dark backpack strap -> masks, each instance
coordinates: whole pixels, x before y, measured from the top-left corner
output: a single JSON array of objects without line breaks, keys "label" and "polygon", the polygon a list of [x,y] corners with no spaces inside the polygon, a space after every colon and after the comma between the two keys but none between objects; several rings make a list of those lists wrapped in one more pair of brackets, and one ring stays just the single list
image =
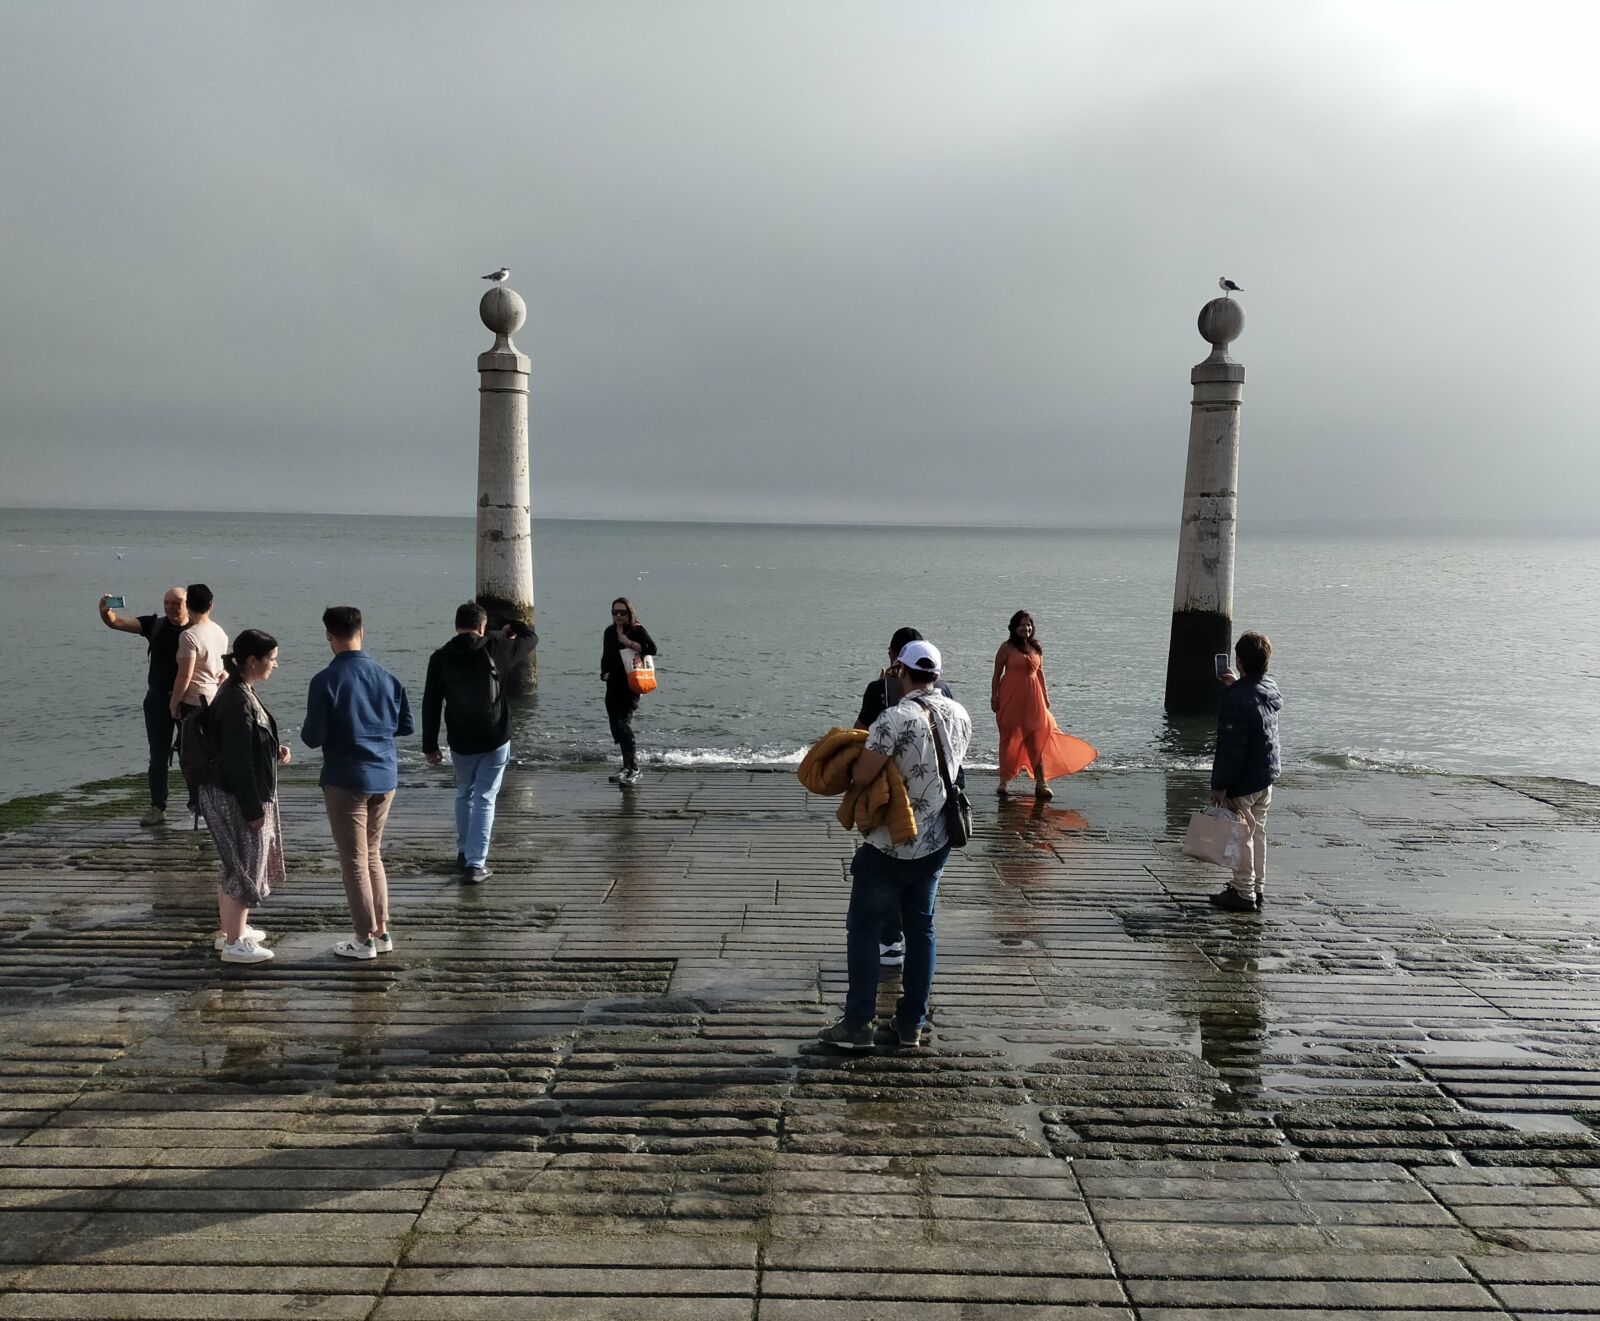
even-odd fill
[{"label": "dark backpack strap", "polygon": [[494,707],[498,704],[502,690],[502,684],[499,669],[492,654],[486,646],[482,653],[488,666],[491,689],[490,706]]}]

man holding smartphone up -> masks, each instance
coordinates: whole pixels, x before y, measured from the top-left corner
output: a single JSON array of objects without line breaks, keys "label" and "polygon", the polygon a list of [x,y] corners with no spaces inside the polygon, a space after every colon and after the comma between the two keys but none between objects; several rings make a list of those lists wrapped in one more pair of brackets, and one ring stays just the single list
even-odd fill
[{"label": "man holding smartphone up", "polygon": [[103,624],[114,630],[142,636],[147,641],[148,671],[143,710],[149,750],[148,775],[151,807],[139,821],[142,826],[165,824],[168,798],[168,780],[177,724],[169,710],[170,695],[178,672],[178,646],[182,634],[189,624],[185,587],[171,587],[163,594],[162,613],[127,617],[116,612],[126,607],[123,598],[102,595],[98,608]]}]

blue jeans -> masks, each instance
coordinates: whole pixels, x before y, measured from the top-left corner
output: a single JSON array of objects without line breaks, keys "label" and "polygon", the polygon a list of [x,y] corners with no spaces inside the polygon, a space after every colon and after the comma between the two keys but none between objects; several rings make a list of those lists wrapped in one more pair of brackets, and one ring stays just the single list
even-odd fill
[{"label": "blue jeans", "polygon": [[936,958],[934,919],[937,884],[950,852],[948,847],[922,858],[908,861],[893,858],[864,843],[851,859],[853,883],[847,918],[847,961],[849,982],[844,1019],[854,1026],[875,1019],[880,964],[878,942],[886,920],[892,913],[898,916],[906,944],[901,996],[895,1013],[898,1024],[919,1027],[926,1019]]},{"label": "blue jeans", "polygon": [[510,741],[491,751],[479,754],[452,753],[456,785],[455,802],[458,848],[469,866],[482,867],[486,865],[495,812],[496,801],[510,753]]}]

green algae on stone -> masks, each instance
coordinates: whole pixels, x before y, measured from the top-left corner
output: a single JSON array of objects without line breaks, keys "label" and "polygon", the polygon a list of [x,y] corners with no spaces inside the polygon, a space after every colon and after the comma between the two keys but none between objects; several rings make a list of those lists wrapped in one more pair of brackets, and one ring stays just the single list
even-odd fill
[{"label": "green algae on stone", "polygon": [[22,796],[0,803],[0,831],[7,831],[37,824],[51,817],[66,819],[102,819],[138,814],[147,804],[146,780],[142,775],[131,774],[88,782],[72,789]]}]

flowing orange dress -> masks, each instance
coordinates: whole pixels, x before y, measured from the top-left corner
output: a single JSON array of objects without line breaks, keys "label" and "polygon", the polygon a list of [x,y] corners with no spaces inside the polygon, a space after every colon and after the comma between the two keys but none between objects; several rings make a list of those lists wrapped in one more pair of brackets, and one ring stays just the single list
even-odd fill
[{"label": "flowing orange dress", "polygon": [[998,710],[1000,779],[1006,785],[1019,774],[1041,768],[1045,780],[1074,774],[1094,761],[1098,753],[1093,746],[1060,730],[1047,703],[1042,673],[1042,656],[1032,652],[1023,653],[1005,643],[1004,671],[1000,680]]}]

